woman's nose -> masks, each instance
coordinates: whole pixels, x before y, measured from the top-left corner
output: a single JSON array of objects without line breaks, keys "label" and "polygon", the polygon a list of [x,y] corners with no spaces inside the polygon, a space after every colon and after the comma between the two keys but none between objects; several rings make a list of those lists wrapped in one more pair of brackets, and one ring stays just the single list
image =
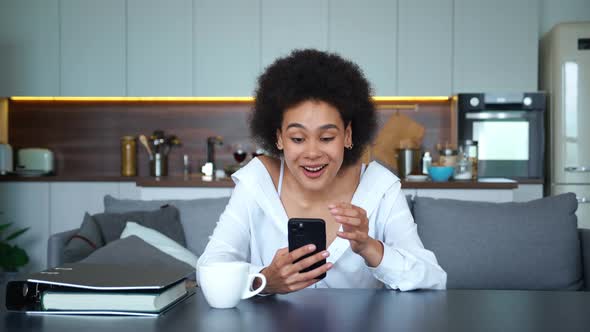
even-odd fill
[{"label": "woman's nose", "polygon": [[307,146],[306,145],[305,156],[308,158],[316,158],[320,156],[321,156],[322,152],[321,151],[320,146],[317,141],[313,140],[309,140]]}]

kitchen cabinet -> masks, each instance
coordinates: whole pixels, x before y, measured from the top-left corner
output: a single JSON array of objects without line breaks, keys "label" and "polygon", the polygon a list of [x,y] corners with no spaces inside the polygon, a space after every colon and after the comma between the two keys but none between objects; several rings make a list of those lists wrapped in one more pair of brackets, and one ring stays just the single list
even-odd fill
[{"label": "kitchen cabinet", "polygon": [[126,36],[125,6],[126,0],[104,0],[100,1],[88,0],[60,0],[60,58],[61,96],[125,96],[126,88],[125,72]]},{"label": "kitchen cabinet", "polygon": [[2,1],[0,12],[0,96],[31,95],[59,95],[59,25],[58,0],[20,0],[18,1]]},{"label": "kitchen cabinet", "polygon": [[50,182],[50,223],[49,234],[52,234],[78,228],[82,223],[84,214],[87,212],[90,214],[102,213],[104,209],[103,199],[106,194],[118,198],[135,199],[139,199],[139,191],[133,182]]},{"label": "kitchen cabinet", "polygon": [[504,0],[493,1],[485,0],[454,0],[453,82],[453,92],[482,92],[533,91],[537,90],[537,83],[539,28],[539,0],[522,0],[518,1]]},{"label": "kitchen cabinet", "polygon": [[328,50],[328,0],[302,0],[298,1],[282,0],[261,0],[261,68],[265,68],[270,64],[278,57],[288,55],[293,49],[310,48],[314,48],[324,50]]},{"label": "kitchen cabinet", "polygon": [[234,188],[205,188],[169,187],[140,187],[140,199],[145,200],[164,200],[173,199],[177,200],[188,199],[212,198],[225,197],[230,197]]},{"label": "kitchen cabinet", "polygon": [[85,213],[94,214],[104,212],[103,196],[108,195],[118,197],[119,188],[119,184],[115,182],[87,183],[83,182],[55,182],[50,184],[50,225],[49,234],[52,234],[77,228],[81,225]]},{"label": "kitchen cabinet", "polygon": [[0,185],[0,223],[10,222],[13,223],[13,230],[25,227],[31,228],[14,242],[26,251],[29,257],[29,262],[25,267],[21,268],[20,272],[26,273],[45,269],[47,256],[47,243],[50,225],[49,218],[49,204],[50,200],[49,189],[49,184],[45,182],[2,182]]},{"label": "kitchen cabinet", "polygon": [[261,70],[260,65],[261,52],[260,47],[260,0],[196,0],[194,15],[194,75],[195,81],[194,92],[195,96],[252,96],[257,78]]},{"label": "kitchen cabinet", "polygon": [[419,0],[405,1],[401,0],[399,4],[399,27],[397,48],[398,60],[398,95],[407,96],[448,96],[452,94],[452,55],[453,49],[452,45],[453,33],[453,0]]},{"label": "kitchen cabinet", "polygon": [[426,197],[461,200],[488,202],[512,202],[514,198],[514,189],[416,189],[416,196],[421,197]]},{"label": "kitchen cabinet", "polygon": [[543,198],[543,184],[519,184],[517,189],[514,190],[514,202],[526,202],[537,199]]},{"label": "kitchen cabinet", "polygon": [[328,46],[329,50],[337,53],[351,60],[359,65],[372,85],[376,95],[397,95],[397,63],[396,59],[397,11],[397,5],[398,1],[384,0],[356,1],[352,0],[331,1],[329,11]]},{"label": "kitchen cabinet", "polygon": [[191,96],[193,92],[193,37],[192,33],[193,25],[193,5],[192,0],[171,0],[167,1],[151,0],[127,0],[127,96]]}]

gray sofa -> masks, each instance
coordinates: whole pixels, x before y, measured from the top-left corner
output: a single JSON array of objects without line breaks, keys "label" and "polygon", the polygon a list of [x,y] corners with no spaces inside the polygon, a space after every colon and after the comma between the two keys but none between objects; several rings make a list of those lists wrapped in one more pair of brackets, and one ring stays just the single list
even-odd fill
[{"label": "gray sofa", "polygon": [[[425,247],[433,251],[442,267],[447,271],[448,277],[447,287],[454,289],[527,289],[550,290],[590,290],[590,229],[577,229],[576,211],[578,202],[573,194],[565,194],[524,203],[487,203],[418,197],[408,198],[408,203],[418,227],[418,231]],[[159,201],[120,200],[106,195],[105,200],[105,211],[118,213],[141,210],[154,210],[165,204],[175,205],[180,210],[180,217],[185,233],[188,248],[198,256],[202,253],[219,217],[229,198]],[[63,257],[63,249],[68,240],[77,230],[72,230],[52,235],[48,244],[48,264],[50,268],[65,263]]]}]

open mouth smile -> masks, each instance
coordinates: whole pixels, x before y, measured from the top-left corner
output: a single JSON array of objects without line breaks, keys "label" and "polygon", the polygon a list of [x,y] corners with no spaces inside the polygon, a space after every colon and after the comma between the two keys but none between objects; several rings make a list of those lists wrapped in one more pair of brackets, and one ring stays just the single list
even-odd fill
[{"label": "open mouth smile", "polygon": [[310,178],[316,178],[322,175],[325,168],[326,168],[327,164],[322,164],[324,165],[305,166],[301,166],[305,175]]}]

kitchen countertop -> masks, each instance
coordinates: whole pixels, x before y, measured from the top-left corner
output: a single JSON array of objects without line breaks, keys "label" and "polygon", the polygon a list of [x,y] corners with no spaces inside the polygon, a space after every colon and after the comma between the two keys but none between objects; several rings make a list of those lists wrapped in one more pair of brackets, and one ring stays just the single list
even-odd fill
[{"label": "kitchen countertop", "polygon": [[[31,177],[22,177],[11,175],[6,176],[0,176],[0,182],[134,182],[140,187],[183,187],[188,188],[192,187],[201,188],[231,188],[235,185],[229,178],[219,179],[211,181],[204,181],[200,175],[192,175],[187,178],[175,175],[157,178],[153,177],[125,177],[116,175],[110,176],[71,175],[69,176],[60,175]],[[437,182],[427,181],[423,182],[411,181],[402,181],[402,188],[407,189],[516,189],[519,184],[543,184],[543,180],[513,180],[507,179],[495,178],[493,179],[481,179],[478,181],[457,181]]]}]

